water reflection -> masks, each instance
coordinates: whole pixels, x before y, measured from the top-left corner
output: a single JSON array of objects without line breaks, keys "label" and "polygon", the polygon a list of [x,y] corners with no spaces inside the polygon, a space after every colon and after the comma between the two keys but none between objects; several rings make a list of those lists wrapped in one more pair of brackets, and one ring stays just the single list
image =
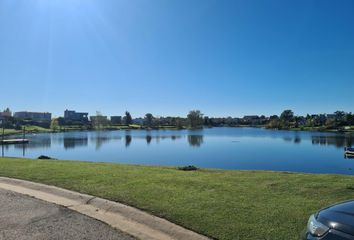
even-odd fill
[{"label": "water reflection", "polygon": [[[30,142],[25,144],[27,149],[36,149],[43,148],[48,149],[50,148],[52,144],[52,140],[49,134],[45,136],[40,138],[36,138],[35,140],[30,141]],[[16,149],[21,149],[23,148],[22,144],[15,144],[14,147]]]},{"label": "water reflection", "polygon": [[147,145],[150,145],[152,139],[153,138],[149,135],[146,136],[146,141]]},{"label": "water reflection", "polygon": [[106,143],[107,143],[112,140],[112,138],[105,136],[97,136],[93,138],[94,142],[95,140],[96,150],[99,150],[105,142]]},{"label": "water reflection", "polygon": [[195,147],[200,147],[203,143],[203,135],[188,135],[188,142],[190,146]]},{"label": "water reflection", "polygon": [[130,135],[126,135],[125,138],[125,147],[129,147],[131,143],[132,139],[132,136]]},{"label": "water reflection", "polygon": [[297,135],[294,139],[294,143],[297,144],[301,143],[301,138],[298,136]]},{"label": "water reflection", "polygon": [[[30,144],[8,145],[1,146],[2,155],[20,157],[25,153],[27,157],[36,158],[40,155],[54,156],[60,159],[75,159],[89,161],[108,161],[123,162],[129,160],[130,163],[142,164],[175,165],[185,165],[192,164],[202,167],[224,168],[229,169],[264,169],[284,171],[295,171],[354,174],[354,170],[348,173],[349,168],[354,169],[354,159],[350,156],[351,160],[344,160],[343,146],[353,146],[353,136],[342,134],[319,132],[307,132],[275,131],[263,129],[245,128],[213,128],[201,130],[182,130],[176,131],[172,130],[160,131],[155,130],[149,131],[138,130],[124,131],[70,132],[61,133],[29,135]],[[239,144],[230,144],[230,142],[238,142]],[[257,151],[253,150],[257,145]]]},{"label": "water reflection", "polygon": [[86,134],[86,137],[64,137],[63,141],[64,149],[72,149],[76,147],[83,147],[88,145],[88,138]]},{"label": "water reflection", "polygon": [[338,147],[336,148],[351,147],[353,144],[353,138],[350,136],[347,137],[343,136],[313,136],[312,139],[312,144],[315,145],[332,145]]}]

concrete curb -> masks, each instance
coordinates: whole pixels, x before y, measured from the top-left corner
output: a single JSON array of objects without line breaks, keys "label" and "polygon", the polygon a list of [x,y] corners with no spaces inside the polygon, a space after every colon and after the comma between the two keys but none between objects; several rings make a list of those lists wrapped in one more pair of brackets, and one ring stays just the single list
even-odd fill
[{"label": "concrete curb", "polygon": [[208,238],[163,219],[126,205],[89,195],[79,193],[60,188],[32,182],[4,177],[0,177],[0,188],[23,194],[52,203],[63,206],[108,224],[139,239],[148,240],[208,240]]}]

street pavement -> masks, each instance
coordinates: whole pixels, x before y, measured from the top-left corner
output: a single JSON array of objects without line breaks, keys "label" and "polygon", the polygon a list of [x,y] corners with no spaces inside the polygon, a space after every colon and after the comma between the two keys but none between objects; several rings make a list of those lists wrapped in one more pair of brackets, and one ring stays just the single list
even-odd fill
[{"label": "street pavement", "polygon": [[0,189],[0,240],[88,240],[134,240],[134,238],[109,226],[104,223],[81,214],[61,206],[46,202],[24,195]]}]

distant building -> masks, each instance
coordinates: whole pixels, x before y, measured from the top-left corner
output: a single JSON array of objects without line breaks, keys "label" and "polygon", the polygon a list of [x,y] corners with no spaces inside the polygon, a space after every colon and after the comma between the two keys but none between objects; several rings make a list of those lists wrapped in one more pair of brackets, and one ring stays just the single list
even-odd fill
[{"label": "distant building", "polygon": [[0,112],[0,119],[4,119],[12,116],[12,111],[11,113],[10,109],[7,108],[7,109],[2,112]]},{"label": "distant building", "polygon": [[244,116],[243,119],[247,121],[258,120],[259,118],[259,116],[255,115],[251,115],[247,116]]},{"label": "distant building", "polygon": [[65,121],[80,122],[88,122],[88,113],[72,111],[73,110],[65,110],[64,113],[64,117]]},{"label": "distant building", "polygon": [[122,124],[122,116],[111,116],[110,120],[111,118],[111,124]]},{"label": "distant building", "polygon": [[47,112],[30,112],[25,111],[21,112],[15,112],[14,114],[14,118],[21,120],[30,120],[36,122],[50,122],[51,120],[52,114]]},{"label": "distant building", "polygon": [[101,116],[90,116],[90,121],[93,123],[108,123],[109,121],[108,122],[108,118],[107,116],[103,116],[99,115]]},{"label": "distant building", "polygon": [[133,124],[142,125],[144,124],[144,119],[142,118],[136,118],[134,119],[133,120]]}]

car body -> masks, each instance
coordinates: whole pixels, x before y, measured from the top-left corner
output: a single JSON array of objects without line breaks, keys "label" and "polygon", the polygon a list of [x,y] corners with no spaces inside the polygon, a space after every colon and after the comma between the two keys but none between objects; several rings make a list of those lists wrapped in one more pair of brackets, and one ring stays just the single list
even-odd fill
[{"label": "car body", "polygon": [[303,237],[304,240],[354,240],[354,200],[338,203],[325,208],[310,216],[307,227]]}]

